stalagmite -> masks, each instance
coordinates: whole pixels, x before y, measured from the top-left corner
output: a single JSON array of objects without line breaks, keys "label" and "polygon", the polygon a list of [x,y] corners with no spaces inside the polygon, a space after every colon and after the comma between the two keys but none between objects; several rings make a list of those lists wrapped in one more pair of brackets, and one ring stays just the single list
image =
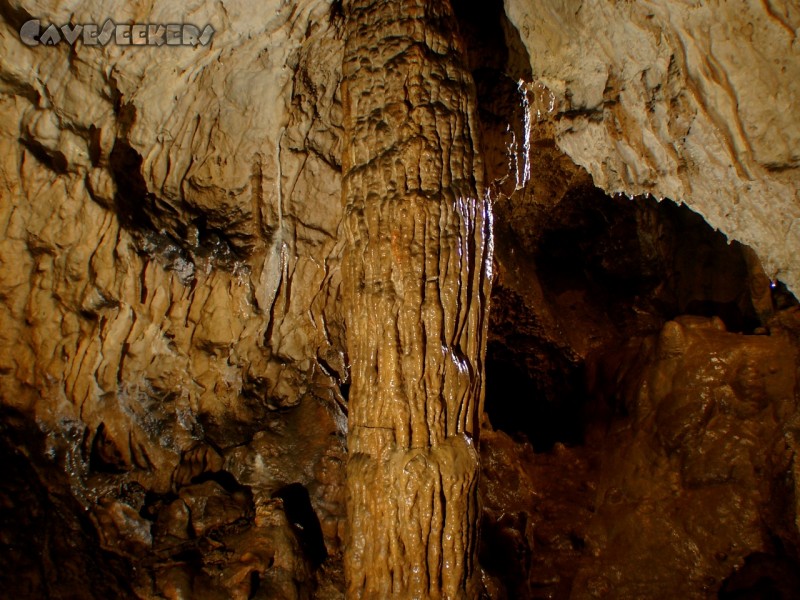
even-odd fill
[{"label": "stalagmite", "polygon": [[462,52],[449,2],[417,0],[354,0],[344,3],[346,23],[342,94],[344,108],[343,187],[345,252],[342,279],[352,384],[349,399],[347,490],[348,532],[345,555],[348,598],[474,598],[477,588],[478,455],[476,445],[483,393],[483,362],[491,252],[491,226],[476,135],[474,87],[469,73],[462,65]]}]

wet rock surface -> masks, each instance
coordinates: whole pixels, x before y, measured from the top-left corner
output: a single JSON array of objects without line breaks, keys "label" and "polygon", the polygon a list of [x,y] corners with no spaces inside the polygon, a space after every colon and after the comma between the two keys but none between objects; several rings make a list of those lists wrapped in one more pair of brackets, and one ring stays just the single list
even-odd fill
[{"label": "wet rock surface", "polygon": [[[487,598],[645,598],[796,597],[797,535],[796,494],[792,443],[797,415],[797,303],[780,282],[770,280],[752,249],[722,236],[686,206],[648,196],[607,195],[595,187],[587,173],[559,150],[558,128],[546,115],[546,89],[508,86],[479,87],[479,103],[485,155],[507,157],[487,162],[495,219],[495,267],[488,343],[486,417],[481,446],[483,515],[480,559]],[[500,19],[494,44],[470,56],[474,77],[497,81],[526,76],[517,66],[518,40]],[[491,10],[484,8],[462,18],[491,24]],[[520,105],[532,107],[527,131],[518,117]],[[518,163],[531,165],[528,173],[516,170]]]},{"label": "wet rock surface", "polygon": [[342,290],[352,382],[348,399],[347,536],[344,560],[348,598],[472,598],[478,594],[476,559],[478,514],[478,427],[484,392],[483,378],[491,252],[491,213],[483,187],[483,167],[477,135],[475,90],[463,59],[464,51],[449,2],[435,4],[414,0],[392,2],[344,1],[346,20],[342,92],[344,110],[343,189],[345,246],[342,267]]},{"label": "wet rock surface", "polygon": [[[36,500],[28,518],[36,523],[63,522],[57,537],[97,567],[76,558],[75,569],[98,576],[72,577],[39,567],[27,583],[12,577],[5,589],[11,594],[34,590],[38,597],[245,598],[309,597],[341,588],[341,568],[321,566],[321,544],[336,562],[343,534],[344,387],[348,378],[337,308],[337,229],[340,221],[337,100],[341,47],[327,4],[199,7],[186,13],[168,5],[109,7],[99,3],[71,7],[31,3],[3,7],[2,166],[0,313],[2,392],[6,438],[15,440]],[[217,31],[210,48],[23,46],[16,31],[31,14],[53,22],[90,22],[99,16],[141,22],[210,21]],[[312,542],[303,539],[278,491],[294,483],[306,489],[318,529]],[[34,563],[59,564],[70,553],[38,534],[23,544]],[[11,485],[8,502],[22,512],[29,491]],[[4,560],[15,561],[20,533],[5,547]]]},{"label": "wet rock surface", "polygon": [[[659,334],[629,340],[619,352],[605,354],[595,366],[593,398],[582,445],[557,444],[547,452],[537,454],[529,443],[519,444],[502,431],[484,432],[483,468],[485,472],[484,564],[490,597],[573,598],[661,598],[757,597],[759,585],[774,592],[776,598],[796,597],[798,522],[786,506],[796,506],[797,346],[790,340],[798,323],[797,309],[781,314],[768,335],[742,335],[726,331],[719,318],[683,317],[667,322]],[[509,496],[508,481],[516,492]]]},{"label": "wet rock surface", "polygon": [[[340,598],[344,595],[346,439],[353,378],[341,267],[344,251],[342,188],[344,111],[341,88],[346,14],[339,2],[227,2],[141,4],[0,2],[0,461],[0,595],[23,598]],[[460,33],[477,100],[461,175],[483,181],[493,207],[495,247],[486,369],[486,411],[480,433],[481,517],[472,519],[483,595],[490,598],[690,598],[795,597],[800,549],[798,489],[798,313],[785,282],[796,289],[796,92],[796,15],[790,2],[742,3],[742,11],[648,3],[595,3],[544,3],[536,13],[514,3],[458,1],[440,30]],[[33,16],[56,24],[110,17],[116,21],[212,23],[217,32],[210,48],[28,47],[19,41],[19,26]],[[435,453],[443,478],[474,481],[476,458],[459,474],[465,448],[445,444]],[[393,237],[387,249],[414,282],[412,260]],[[377,127],[362,140],[367,149],[384,131]],[[740,242],[730,243],[690,208]],[[417,152],[408,152],[405,166],[419,166]],[[470,76],[458,70],[459,94]]]},{"label": "wet rock surface", "polygon": [[[793,441],[797,410],[796,301],[777,283],[771,282],[749,248],[727,241],[687,208],[649,198],[608,197],[588,183],[586,176],[545,141],[540,143],[570,176],[551,179],[550,171],[531,171],[531,182],[494,202],[497,232],[495,277],[487,359],[487,427],[482,433],[483,516],[480,558],[487,598],[669,598],[759,597],[796,598],[797,535],[796,500]],[[532,139],[548,133],[533,127]]]}]

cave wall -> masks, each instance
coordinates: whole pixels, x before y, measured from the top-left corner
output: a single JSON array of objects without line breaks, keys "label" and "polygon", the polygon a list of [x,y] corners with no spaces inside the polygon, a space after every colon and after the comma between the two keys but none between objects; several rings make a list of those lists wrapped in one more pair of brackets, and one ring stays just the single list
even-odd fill
[{"label": "cave wall", "polygon": [[[120,556],[123,564],[146,557],[145,578],[125,577],[127,588],[144,597],[292,597],[311,594],[315,540],[304,540],[281,490],[294,483],[308,488],[325,546],[335,555],[344,533],[343,495],[346,369],[338,299],[340,195],[338,83],[343,49],[328,3],[142,4],[108,7],[103,2],[51,5],[31,2],[2,4],[2,119],[0,282],[0,364],[4,430],[28,464],[42,506],[55,507],[53,520],[78,514],[111,577]],[[34,16],[46,22],[85,22],[107,17],[118,21],[212,23],[217,31],[211,48],[23,46],[17,33],[22,22]],[[30,593],[62,597],[75,588],[32,566]],[[23,512],[27,501],[12,488],[4,490],[8,505]],[[40,546],[50,564],[59,562],[57,545]],[[6,589],[20,589],[14,568],[9,568]],[[108,596],[90,580],[82,594]]]}]

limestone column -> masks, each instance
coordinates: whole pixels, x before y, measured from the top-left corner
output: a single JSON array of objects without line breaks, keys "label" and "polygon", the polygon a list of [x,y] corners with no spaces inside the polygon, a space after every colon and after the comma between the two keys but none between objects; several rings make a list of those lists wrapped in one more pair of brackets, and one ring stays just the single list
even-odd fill
[{"label": "limestone column", "polygon": [[478,455],[476,445],[483,398],[483,377],[491,256],[491,221],[483,184],[483,165],[478,151],[474,85],[462,62],[462,50],[449,0],[345,0],[345,49],[342,90],[344,109],[343,186],[345,251],[342,276],[351,377],[348,444],[347,497],[349,531],[345,554],[347,598],[473,598],[477,592],[476,551],[478,540]]}]

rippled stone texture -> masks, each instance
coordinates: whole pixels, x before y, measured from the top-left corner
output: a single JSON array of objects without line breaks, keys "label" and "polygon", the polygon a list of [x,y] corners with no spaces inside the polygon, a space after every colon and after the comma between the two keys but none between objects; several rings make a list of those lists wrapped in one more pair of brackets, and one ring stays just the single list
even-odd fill
[{"label": "rippled stone texture", "polygon": [[[318,573],[296,540],[286,502],[271,494],[292,482],[307,487],[333,564],[339,560],[344,516],[344,417],[340,387],[346,376],[337,306],[339,256],[337,230],[341,217],[339,165],[341,106],[336,98],[343,54],[328,2],[199,4],[189,8],[169,2],[110,4],[98,1],[60,4],[33,1],[0,3],[0,338],[1,425],[29,463],[23,471],[41,493],[32,504],[8,485],[5,504],[24,515],[28,505],[52,508],[50,518],[83,525],[87,536],[73,536],[112,581],[121,576],[131,596],[216,598],[311,595]],[[25,46],[18,37],[19,26],[32,16],[56,24],[97,20],[212,23],[217,31],[209,47]],[[33,569],[1,583],[8,594],[60,597],[118,596],[90,577],[82,590],[50,570]],[[62,562],[60,546],[42,543],[30,553],[51,564]],[[29,577],[28,590],[12,587]]]},{"label": "rippled stone texture", "polygon": [[344,559],[349,597],[464,598],[476,595],[477,495],[478,459],[476,446],[483,394],[483,367],[490,260],[490,224],[476,136],[474,87],[469,73],[462,65],[462,52],[449,2],[403,1],[345,2],[346,25],[342,91],[345,135],[342,154],[346,247],[341,270],[348,352],[351,365],[347,478],[349,531]]},{"label": "rippled stone texture", "polygon": [[[451,408],[477,391],[479,339],[465,337],[479,282],[463,279],[461,260],[479,263],[477,231],[463,229],[440,205],[481,190],[467,80],[451,60],[453,18],[438,5],[404,4],[409,23],[427,38],[391,63],[387,75],[397,77],[416,60],[407,89],[439,100],[425,105],[411,95],[391,107],[377,76],[371,100],[382,110],[361,124],[385,152],[354,180],[355,188],[378,193],[342,224],[342,68],[346,34],[342,5],[328,0],[199,1],[1,0],[0,22],[0,460],[10,472],[0,480],[0,587],[7,596],[65,598],[338,598],[344,593],[346,416],[351,379],[344,318],[361,258],[377,257],[369,279],[387,289],[376,309],[364,344],[382,348],[368,362],[373,384],[394,392],[353,408],[353,422],[367,423],[381,411],[405,446],[385,468],[402,471],[383,489],[399,498],[443,473],[458,489],[473,478],[474,460],[460,433],[474,425]],[[598,547],[582,532],[597,489],[592,461],[616,450],[553,446],[561,432],[523,410],[531,399],[508,373],[519,370],[554,402],[578,440],[585,424],[574,417],[584,399],[583,360],[616,336],[639,338],[685,310],[728,312],[765,326],[777,297],[767,277],[796,270],[798,14],[791,2],[691,3],[662,2],[516,2],[483,1],[455,5],[478,91],[483,149],[499,235],[488,366],[508,361],[492,378],[513,391],[493,393],[511,423],[536,434],[532,449],[500,432],[482,439],[487,479],[499,474],[496,504],[486,505],[484,537],[500,541],[482,557],[488,590],[551,589],[597,567],[577,561]],[[217,32],[207,48],[25,46],[18,37],[25,20],[83,23],[108,17],[117,22],[210,22]],[[732,236],[752,242],[769,267],[765,276],[756,259],[705,263],[705,249],[681,226],[675,268],[661,260],[672,230],[651,207],[619,212],[627,200],[606,198],[562,150],[584,165],[603,188],[673,194]],[[787,449],[769,453],[774,498],[765,519],[796,558],[788,524],[797,522],[797,463],[787,434]],[[658,448],[697,438],[667,406],[639,432]],[[765,546],[743,563],[729,558],[713,577],[738,569],[725,590],[739,589],[774,550]],[[347,288],[341,286],[343,248],[394,224],[395,238],[351,248]],[[619,580],[632,581],[624,554],[608,545],[598,565],[612,565]],[[403,180],[413,191],[392,202],[389,182]],[[395,145],[397,122],[422,133]],[[635,518],[610,511],[611,518],[637,534]],[[417,505],[398,504],[397,520],[418,516]],[[686,477],[699,482],[704,471],[689,459]],[[365,557],[366,565],[390,565],[388,554]],[[757,432],[757,447],[771,447],[768,427]],[[418,557],[428,552],[428,540],[403,551]],[[700,308],[684,290],[703,285]],[[675,405],[694,415],[706,413],[680,398]],[[349,145],[362,163],[370,147]],[[438,269],[442,285],[426,280]],[[597,593],[610,587],[592,578]],[[365,439],[361,449],[384,443]]]}]

